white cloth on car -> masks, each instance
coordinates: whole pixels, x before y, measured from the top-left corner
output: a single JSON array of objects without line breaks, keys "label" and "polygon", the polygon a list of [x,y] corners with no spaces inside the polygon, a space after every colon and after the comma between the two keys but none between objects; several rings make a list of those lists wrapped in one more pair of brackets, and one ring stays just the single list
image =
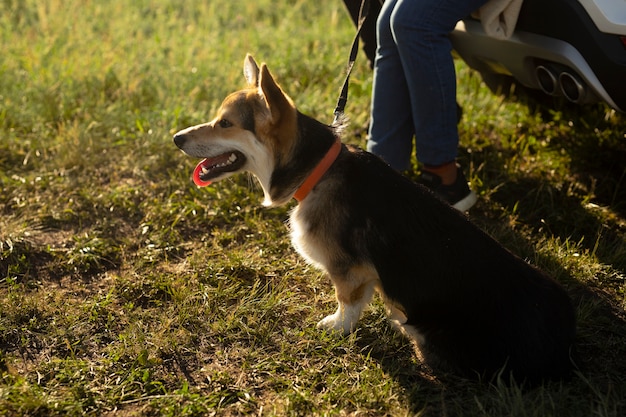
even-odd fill
[{"label": "white cloth on car", "polygon": [[517,21],[523,0],[490,0],[485,4],[476,12],[472,15],[480,19],[482,25],[487,35],[501,39],[507,39],[513,34]]}]

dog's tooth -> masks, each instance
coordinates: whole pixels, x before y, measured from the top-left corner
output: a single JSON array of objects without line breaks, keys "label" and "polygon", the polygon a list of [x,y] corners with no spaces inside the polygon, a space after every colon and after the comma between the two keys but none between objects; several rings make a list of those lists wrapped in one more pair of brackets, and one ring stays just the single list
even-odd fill
[{"label": "dog's tooth", "polygon": [[230,163],[234,163],[236,161],[237,157],[234,153],[232,153],[229,158],[228,160]]}]

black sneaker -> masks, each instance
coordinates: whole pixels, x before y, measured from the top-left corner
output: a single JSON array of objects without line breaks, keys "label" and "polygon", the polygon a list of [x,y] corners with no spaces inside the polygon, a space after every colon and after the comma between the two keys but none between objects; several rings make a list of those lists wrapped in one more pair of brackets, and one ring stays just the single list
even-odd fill
[{"label": "black sneaker", "polygon": [[477,194],[469,188],[467,181],[460,167],[457,165],[457,177],[455,183],[451,185],[443,185],[440,177],[428,171],[422,171],[418,182],[423,185],[429,188],[445,201],[449,203],[454,208],[462,212],[469,210],[477,201]]}]

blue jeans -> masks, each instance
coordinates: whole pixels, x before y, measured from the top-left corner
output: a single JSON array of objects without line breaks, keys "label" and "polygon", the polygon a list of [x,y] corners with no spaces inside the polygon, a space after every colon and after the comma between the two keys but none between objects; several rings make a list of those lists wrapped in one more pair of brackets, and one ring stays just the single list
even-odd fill
[{"label": "blue jeans", "polygon": [[479,8],[487,0],[386,0],[377,21],[377,50],[374,68],[372,102],[367,150],[380,156],[396,170],[409,169],[414,136],[417,157],[420,162],[427,165],[437,166],[454,161],[457,155],[458,142],[455,69],[451,51],[452,47],[449,37],[457,22]]}]

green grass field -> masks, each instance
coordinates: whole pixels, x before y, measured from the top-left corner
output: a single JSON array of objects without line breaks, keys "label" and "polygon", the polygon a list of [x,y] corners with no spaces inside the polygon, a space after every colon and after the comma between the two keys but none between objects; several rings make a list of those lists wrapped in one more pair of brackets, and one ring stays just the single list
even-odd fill
[{"label": "green grass field", "polygon": [[[291,248],[285,224],[289,208],[262,209],[262,194],[255,182],[243,174],[201,190],[189,180],[196,161],[179,152],[170,138],[176,130],[211,119],[224,95],[245,85],[240,68],[247,51],[266,63],[303,112],[330,123],[354,29],[341,2],[328,0],[279,2],[141,0],[137,1],[3,0],[0,4],[0,264],[0,415],[188,416],[195,415],[542,416],[625,416],[626,408],[626,119],[602,106],[573,109],[560,102],[540,108],[519,93],[507,99],[492,94],[461,61],[458,65],[459,99],[465,111],[461,126],[461,160],[481,198],[469,217],[513,251],[552,274],[567,288],[577,309],[578,343],[584,371],[568,382],[548,384],[532,390],[463,380],[453,375],[434,374],[415,357],[410,343],[389,326],[379,300],[366,312],[356,332],[347,338],[318,331],[314,323],[334,310],[334,292],[327,278],[304,263]],[[372,75],[362,55],[354,71],[347,113],[352,121],[344,141],[364,146]]]}]

